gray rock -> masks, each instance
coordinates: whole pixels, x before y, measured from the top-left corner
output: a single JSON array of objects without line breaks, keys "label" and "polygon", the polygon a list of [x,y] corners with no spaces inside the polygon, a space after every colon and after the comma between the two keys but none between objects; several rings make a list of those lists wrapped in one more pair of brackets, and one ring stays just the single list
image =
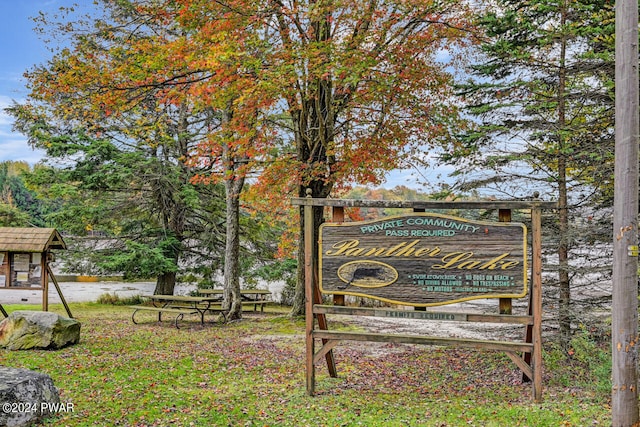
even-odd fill
[{"label": "gray rock", "polygon": [[56,349],[80,342],[80,323],[76,320],[64,317],[55,313],[38,311],[14,311],[0,323],[0,348],[5,348],[11,350],[21,350],[34,348],[39,349]]},{"label": "gray rock", "polygon": [[15,427],[30,425],[37,421],[50,415],[56,409],[60,402],[59,394],[52,380],[48,375],[24,369],[17,369],[0,366],[0,426]]}]

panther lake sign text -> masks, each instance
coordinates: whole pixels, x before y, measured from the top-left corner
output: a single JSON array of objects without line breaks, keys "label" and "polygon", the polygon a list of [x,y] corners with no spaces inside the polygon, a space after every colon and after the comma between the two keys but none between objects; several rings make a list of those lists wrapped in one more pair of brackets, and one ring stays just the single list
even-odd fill
[{"label": "panther lake sign text", "polygon": [[323,293],[342,295],[364,296],[392,303],[417,306],[430,306],[481,298],[520,298],[527,294],[526,227],[522,224],[472,221],[456,217],[426,213],[415,213],[410,215],[390,217],[374,221],[322,224],[320,234],[320,288]]}]

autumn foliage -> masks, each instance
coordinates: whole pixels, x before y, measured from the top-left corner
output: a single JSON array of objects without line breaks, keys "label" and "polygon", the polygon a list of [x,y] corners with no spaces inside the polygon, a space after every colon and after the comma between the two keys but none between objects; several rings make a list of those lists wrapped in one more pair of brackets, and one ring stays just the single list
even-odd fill
[{"label": "autumn foliage", "polygon": [[[451,70],[468,41],[470,26],[465,4],[455,1],[396,0],[243,1],[165,0],[155,2],[102,0],[104,15],[55,27],[51,22],[43,21],[43,27],[66,33],[72,41],[45,66],[37,67],[27,74],[31,87],[30,103],[21,112],[24,128],[39,121],[58,125],[56,134],[81,134],[90,139],[104,139],[121,152],[138,150],[157,159],[170,158],[183,181],[194,183],[225,183],[227,207],[243,198],[255,210],[281,216],[290,209],[289,196],[302,196],[308,187],[314,197],[327,197],[335,190],[355,184],[379,184],[387,171],[401,166],[410,152],[423,151],[450,141],[452,132],[463,126],[454,103],[450,101]],[[80,152],[73,144],[55,144],[51,135],[39,134],[30,126],[31,143],[49,150],[49,156],[72,158]],[[167,214],[167,223],[180,218],[176,212]],[[251,182],[251,192],[242,193],[247,179]],[[227,221],[239,214],[227,211]]]},{"label": "autumn foliage", "polygon": [[[187,150],[191,166],[202,170],[207,179],[231,179],[256,173],[255,187],[263,199],[276,202],[301,186],[324,188],[317,196],[327,196],[334,185],[380,183],[386,171],[400,166],[410,148],[425,150],[449,139],[452,128],[459,126],[455,106],[449,101],[451,57],[465,45],[469,27],[464,6],[453,2],[397,1],[223,1],[181,0],[149,2],[102,0],[106,13],[103,19],[96,19],[87,33],[72,28],[73,45],[56,56],[49,66],[36,68],[29,75],[34,99],[65,108],[55,113],[61,120],[81,122],[86,131],[102,136],[105,127],[127,115],[140,114],[138,123],[127,123],[126,134],[150,144],[165,132],[166,120],[148,120],[149,110],[160,111],[179,110],[188,118],[199,117],[183,130],[199,141]],[[232,151],[231,157],[223,155],[223,146]]]}]

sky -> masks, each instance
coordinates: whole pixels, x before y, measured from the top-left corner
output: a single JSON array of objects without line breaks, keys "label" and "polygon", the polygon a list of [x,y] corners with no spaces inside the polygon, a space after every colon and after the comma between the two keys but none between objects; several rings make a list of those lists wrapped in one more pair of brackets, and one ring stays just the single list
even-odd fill
[{"label": "sky", "polygon": [[2,12],[0,16],[0,70],[0,161],[13,160],[22,160],[34,165],[42,156],[42,153],[29,147],[24,136],[12,131],[13,119],[4,112],[5,108],[11,105],[14,101],[19,102],[23,101],[27,94],[23,75],[26,70],[37,64],[45,63],[50,56],[45,45],[34,31],[35,24],[30,18],[37,16],[39,11],[52,11],[60,7],[59,0],[24,0],[20,1],[2,0]]},{"label": "sky", "polygon": [[[39,12],[54,13],[61,7],[76,3],[91,3],[91,0],[0,0],[2,7],[0,18],[0,94],[0,161],[25,161],[32,165],[41,160],[43,153],[30,147],[23,135],[12,131],[13,119],[3,111],[14,102],[23,102],[28,94],[23,73],[37,65],[44,64],[52,56],[45,43],[34,30],[35,24],[32,18],[38,16]],[[439,168],[422,170],[418,174],[410,170],[389,172],[387,181],[383,186],[387,188],[403,185],[412,188],[425,190],[424,185],[426,181],[437,183],[446,178],[448,169]]]}]

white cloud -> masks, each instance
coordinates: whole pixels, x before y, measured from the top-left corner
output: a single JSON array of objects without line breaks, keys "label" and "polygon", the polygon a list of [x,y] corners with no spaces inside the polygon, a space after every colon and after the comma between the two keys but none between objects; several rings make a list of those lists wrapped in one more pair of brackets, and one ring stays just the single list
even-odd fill
[{"label": "white cloud", "polygon": [[32,148],[28,145],[26,137],[12,130],[13,122],[13,118],[5,113],[5,108],[12,104],[12,99],[6,96],[0,95],[0,161],[25,161],[30,164],[34,164],[41,160],[44,154],[42,150],[37,150]]},{"label": "white cloud", "polygon": [[425,168],[401,170],[394,170],[389,172],[386,176],[386,181],[381,187],[391,189],[397,186],[404,186],[415,189],[420,189],[427,192],[439,189],[441,184],[452,184],[453,180],[449,175],[454,172],[454,168],[449,166],[438,166]]},{"label": "white cloud", "polygon": [[5,109],[5,108],[9,107],[12,103],[12,101],[9,97],[2,95],[0,95],[0,126],[5,126],[9,125],[10,126],[13,121],[11,117],[6,114]]},{"label": "white cloud", "polygon": [[41,150],[36,150],[28,146],[26,138],[6,138],[0,129],[0,161],[25,161],[28,163],[33,165],[41,160],[44,154]]}]

